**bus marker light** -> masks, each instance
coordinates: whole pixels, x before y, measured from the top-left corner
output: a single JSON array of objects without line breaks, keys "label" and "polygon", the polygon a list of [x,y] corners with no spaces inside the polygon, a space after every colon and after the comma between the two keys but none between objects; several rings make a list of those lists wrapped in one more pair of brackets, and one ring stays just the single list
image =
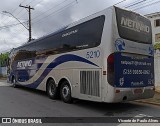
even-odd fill
[{"label": "bus marker light", "polygon": [[120,93],[120,90],[116,90],[115,93]]},{"label": "bus marker light", "polygon": [[103,71],[103,75],[107,75],[107,71]]}]

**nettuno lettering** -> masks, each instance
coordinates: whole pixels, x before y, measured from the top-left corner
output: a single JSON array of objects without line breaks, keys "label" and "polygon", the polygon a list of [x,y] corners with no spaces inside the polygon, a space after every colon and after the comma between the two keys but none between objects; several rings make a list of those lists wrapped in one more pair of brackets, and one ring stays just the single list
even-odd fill
[{"label": "nettuno lettering", "polygon": [[22,61],[17,63],[17,68],[29,67],[32,66],[32,60],[28,60],[30,61]]},{"label": "nettuno lettering", "polygon": [[125,27],[138,32],[144,32],[149,33],[150,29],[149,30],[149,26],[146,25],[142,22],[135,21],[128,18],[122,17],[121,20],[121,26]]}]

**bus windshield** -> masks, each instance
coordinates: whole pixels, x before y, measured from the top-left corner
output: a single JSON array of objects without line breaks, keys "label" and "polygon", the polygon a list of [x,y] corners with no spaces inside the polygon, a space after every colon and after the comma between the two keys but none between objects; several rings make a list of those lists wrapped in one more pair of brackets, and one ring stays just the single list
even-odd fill
[{"label": "bus windshield", "polygon": [[141,43],[151,44],[152,42],[152,37],[151,24],[149,20],[142,16],[133,12],[124,10],[119,8],[115,7],[116,12],[116,16],[117,20],[118,30],[120,37],[125,39]]}]

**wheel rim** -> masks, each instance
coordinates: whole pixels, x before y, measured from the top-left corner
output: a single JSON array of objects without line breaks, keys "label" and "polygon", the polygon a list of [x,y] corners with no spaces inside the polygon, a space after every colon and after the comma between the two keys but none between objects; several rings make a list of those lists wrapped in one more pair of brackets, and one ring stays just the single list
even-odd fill
[{"label": "wheel rim", "polygon": [[62,94],[65,99],[70,95],[70,88],[66,85],[65,85],[62,90]]},{"label": "wheel rim", "polygon": [[55,93],[55,86],[52,84],[50,84],[49,89],[49,93],[50,95],[54,95]]}]

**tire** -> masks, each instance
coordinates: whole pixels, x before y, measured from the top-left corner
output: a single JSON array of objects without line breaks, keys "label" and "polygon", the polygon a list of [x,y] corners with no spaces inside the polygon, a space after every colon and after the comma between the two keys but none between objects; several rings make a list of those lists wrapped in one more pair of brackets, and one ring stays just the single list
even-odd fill
[{"label": "tire", "polygon": [[57,98],[57,88],[55,83],[54,80],[52,80],[52,79],[48,81],[47,86],[47,95],[50,97],[48,98],[55,99]]},{"label": "tire", "polygon": [[68,82],[69,81],[64,81],[61,86],[60,91],[60,95],[62,100],[66,103],[72,103],[73,101],[73,100],[71,96],[71,88]]}]

